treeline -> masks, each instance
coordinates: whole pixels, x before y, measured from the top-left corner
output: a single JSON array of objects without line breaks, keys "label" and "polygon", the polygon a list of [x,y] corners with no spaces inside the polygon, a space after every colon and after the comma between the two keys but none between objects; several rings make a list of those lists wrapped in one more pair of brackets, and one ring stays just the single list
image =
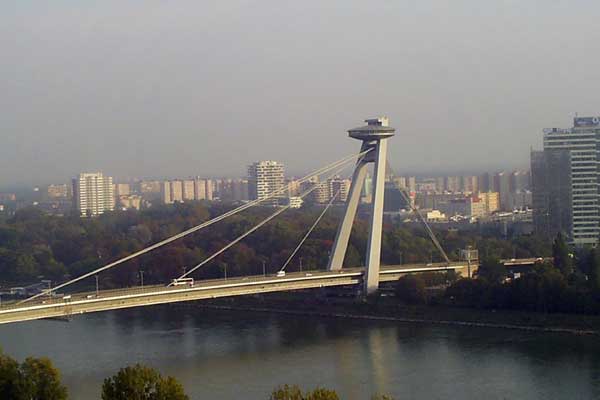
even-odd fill
[{"label": "treeline", "polygon": [[551,313],[600,314],[600,250],[582,248],[573,253],[560,234],[553,243],[553,262],[541,262],[517,275],[511,275],[497,257],[485,257],[480,265],[476,279],[462,279],[456,280],[437,296],[432,296],[425,288],[436,284],[426,276],[407,276],[399,280],[396,288],[397,296],[400,300],[410,304],[439,303],[455,306],[488,309],[518,310]]},{"label": "treeline", "polygon": [[[20,210],[13,217],[0,223],[0,281],[4,284],[22,284],[34,282],[41,278],[62,281],[82,274],[228,211],[232,207],[222,204],[186,203],[151,208],[147,210],[108,213],[96,218],[65,217],[49,216],[34,208]],[[138,285],[140,280],[140,271],[144,271],[144,283],[164,283],[197,264],[274,211],[268,207],[256,207],[225,220],[101,275],[100,282],[103,288]],[[262,274],[264,263],[267,274],[280,268],[320,212],[319,208],[303,208],[299,210],[289,210],[257,231],[197,272],[195,278],[221,278],[226,267],[228,276]],[[451,257],[457,258],[459,250],[469,245],[479,249],[481,254],[502,258],[548,256],[551,250],[547,243],[532,236],[523,236],[508,240],[472,233],[443,230],[436,232],[442,244]],[[381,260],[386,264],[442,261],[424,229],[385,225]],[[322,220],[288,268],[289,271],[299,270],[301,261],[304,269],[324,268],[327,263],[341,213],[341,209],[334,209]],[[367,222],[359,219],[355,224],[345,262],[346,266],[361,266],[366,249]]]},{"label": "treeline", "polygon": [[[21,365],[14,359],[0,352],[0,398],[8,400],[68,400],[68,391],[61,381],[60,373],[48,358],[27,358]],[[181,383],[174,377],[161,375],[157,370],[139,364],[119,369],[116,374],[104,380],[101,391],[101,400],[190,400]],[[272,391],[269,400],[339,400],[340,398],[335,391],[324,388],[317,388],[305,391],[295,385],[283,385]],[[393,400],[391,396],[372,396],[372,400]]]}]

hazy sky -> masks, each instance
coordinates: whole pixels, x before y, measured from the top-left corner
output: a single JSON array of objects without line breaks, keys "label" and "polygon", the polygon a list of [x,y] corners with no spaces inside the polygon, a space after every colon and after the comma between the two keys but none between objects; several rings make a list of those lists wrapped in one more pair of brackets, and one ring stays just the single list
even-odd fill
[{"label": "hazy sky", "polygon": [[97,169],[118,177],[137,176],[244,175],[246,163],[259,159],[283,160],[291,173],[309,170],[358,150],[359,143],[347,137],[346,130],[360,124],[365,117],[387,114],[398,133],[390,142],[390,160],[397,173],[490,169],[528,166],[530,146],[540,147],[543,127],[571,127],[573,114],[600,115],[600,2],[596,0],[516,0],[376,1],[192,0],[188,1],[68,0],[2,0],[0,4],[0,185],[66,180],[80,171]]}]

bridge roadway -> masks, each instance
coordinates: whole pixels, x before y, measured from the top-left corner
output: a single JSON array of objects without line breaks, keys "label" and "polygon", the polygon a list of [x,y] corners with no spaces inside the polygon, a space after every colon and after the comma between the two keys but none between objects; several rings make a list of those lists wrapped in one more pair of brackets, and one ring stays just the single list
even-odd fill
[{"label": "bridge roadway", "polygon": [[[86,313],[160,304],[225,297],[339,286],[356,285],[362,283],[364,268],[348,268],[338,272],[320,271],[311,271],[288,273],[282,278],[273,275],[240,277],[212,280],[196,281],[194,286],[173,286],[169,287],[158,285],[111,290],[96,292],[75,293],[65,296],[41,298],[21,305],[13,304],[4,304],[0,309],[0,324],[47,318],[67,317]],[[380,270],[380,282],[397,280],[400,276],[410,273],[435,272],[453,270],[460,274],[466,274],[467,265],[463,261],[449,264],[441,263],[385,266]]]}]

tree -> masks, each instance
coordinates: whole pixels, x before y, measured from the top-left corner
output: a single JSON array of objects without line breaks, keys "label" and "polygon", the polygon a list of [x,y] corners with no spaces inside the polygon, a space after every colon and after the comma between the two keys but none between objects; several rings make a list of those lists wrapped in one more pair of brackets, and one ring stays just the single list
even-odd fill
[{"label": "tree", "polygon": [[109,378],[105,379],[102,389],[102,400],[190,400],[184,392],[182,385],[174,378],[170,377],[164,378],[155,370],[151,368],[136,364],[135,366],[123,368],[115,375]]},{"label": "tree", "polygon": [[28,358],[20,365],[15,360],[10,357],[5,355],[0,352],[0,398],[4,399],[19,400],[63,400],[67,399],[67,389],[61,384],[59,371],[53,367],[51,361],[45,358]]},{"label": "tree", "polygon": [[21,371],[24,382],[25,399],[32,400],[62,400],[67,399],[67,389],[61,384],[59,371],[54,367],[49,359],[45,358],[35,358],[29,357],[21,364]]},{"label": "tree", "polygon": [[271,395],[269,399],[272,400],[303,400],[304,398],[301,390],[298,386],[294,385],[290,386],[286,384],[286,385],[280,387],[274,390]]},{"label": "tree", "polygon": [[478,277],[484,279],[490,283],[500,283],[506,278],[507,274],[506,268],[500,261],[497,257],[485,257],[482,261],[478,269],[477,273]]},{"label": "tree", "polygon": [[573,272],[573,265],[572,258],[569,251],[569,248],[564,239],[562,234],[558,233],[554,241],[552,248],[552,253],[555,267],[557,267],[566,278]]},{"label": "tree", "polygon": [[339,397],[335,391],[323,388],[316,388],[311,392],[307,393],[304,399],[307,400],[339,400]]},{"label": "tree", "polygon": [[600,290],[600,252],[596,249],[592,249],[590,255],[588,279],[590,286],[593,290]]},{"label": "tree", "polygon": [[407,304],[425,304],[427,299],[426,295],[425,284],[421,277],[413,275],[405,275],[399,279],[396,285],[396,297]]},{"label": "tree", "polygon": [[21,391],[21,379],[18,362],[10,357],[0,352],[0,399],[19,399]]},{"label": "tree", "polygon": [[272,400],[339,400],[339,397],[335,391],[323,388],[317,388],[311,391],[303,392],[298,386],[294,385],[291,386],[286,384],[274,390],[269,399]]}]

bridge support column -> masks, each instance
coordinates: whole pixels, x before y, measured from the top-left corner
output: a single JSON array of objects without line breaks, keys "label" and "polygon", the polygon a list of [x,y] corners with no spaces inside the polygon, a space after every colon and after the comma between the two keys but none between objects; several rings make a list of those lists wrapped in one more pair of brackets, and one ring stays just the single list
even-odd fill
[{"label": "bridge support column", "polygon": [[[367,171],[368,162],[364,158],[358,160],[353,173],[350,190],[346,202],[344,216],[339,226],[327,269],[331,271],[341,270],[342,268],[345,255],[354,220],[360,199]],[[363,143],[361,153],[371,147]]]},{"label": "bridge support column", "polygon": [[368,295],[377,291],[379,286],[379,279],[381,252],[382,230],[384,199],[386,160],[387,139],[382,139],[377,142],[376,148],[373,150],[375,157],[375,161],[373,183],[373,194],[370,221],[370,226],[368,244],[366,258],[366,275],[364,279],[365,285],[365,293]]},{"label": "bridge support column", "polygon": [[384,195],[386,161],[387,139],[394,135],[395,129],[388,126],[388,118],[366,119],[367,125],[363,127],[353,129],[349,131],[349,136],[356,139],[362,140],[361,153],[370,149],[370,152],[358,160],[354,171],[349,194],[343,219],[338,229],[329,262],[328,269],[334,271],[342,268],[352,227],[358,206],[366,174],[366,168],[369,163],[374,163],[373,191],[369,237],[365,263],[366,269],[364,277],[364,294],[369,295],[378,291],[381,248]]}]

